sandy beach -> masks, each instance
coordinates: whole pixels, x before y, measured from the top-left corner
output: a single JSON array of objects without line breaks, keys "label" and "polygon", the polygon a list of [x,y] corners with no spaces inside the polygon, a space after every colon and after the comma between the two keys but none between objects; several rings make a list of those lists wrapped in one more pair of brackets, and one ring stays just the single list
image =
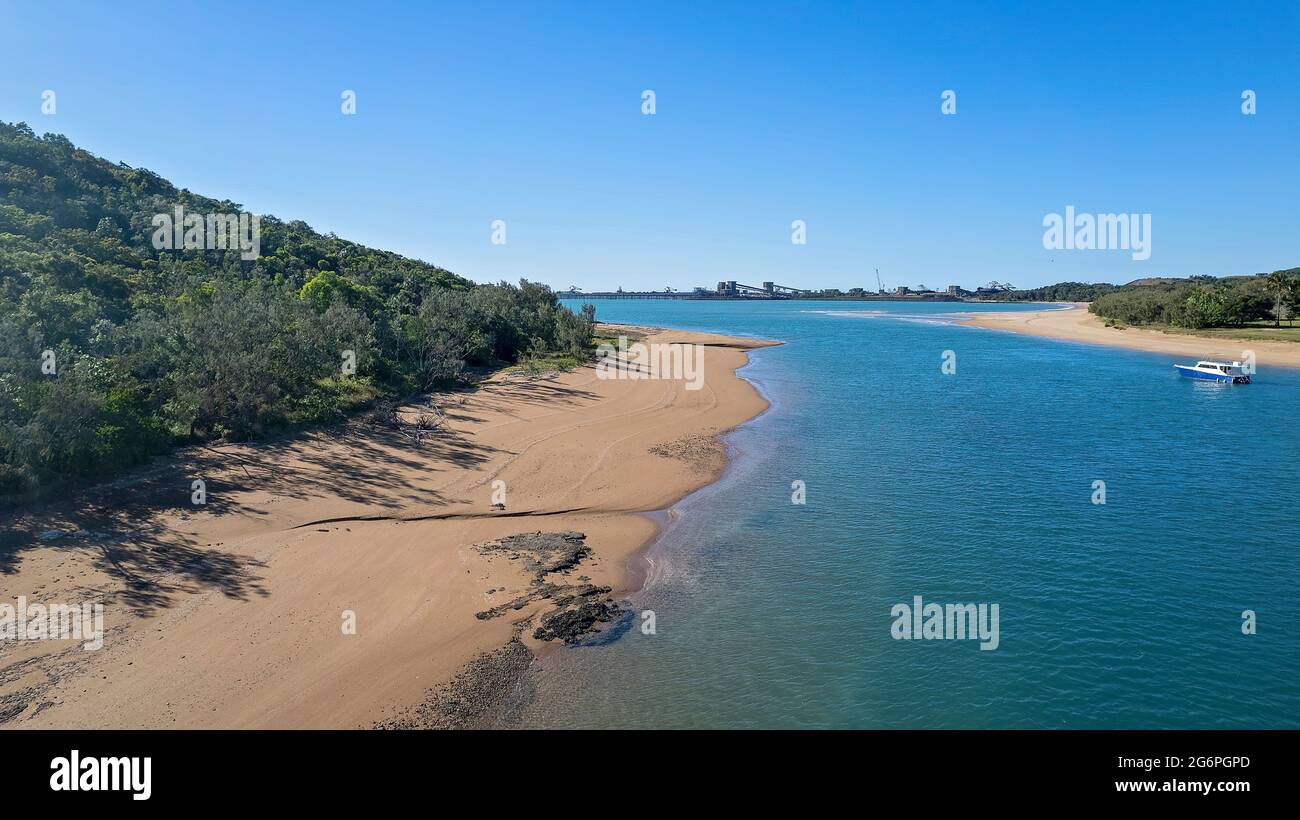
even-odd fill
[{"label": "sandy beach", "polygon": [[1229,361],[1242,360],[1244,350],[1254,350],[1258,365],[1300,367],[1300,344],[1272,341],[1223,339],[1214,337],[1167,333],[1151,329],[1131,327],[1121,329],[1106,327],[1103,321],[1088,311],[1086,303],[1074,303],[1069,308],[1039,311],[986,313],[974,314],[966,323],[974,326],[1052,338],[1171,354],[1189,360],[1205,358]]},{"label": "sandy beach", "polygon": [[[371,419],[266,442],[193,448],[108,484],[34,510],[9,512],[0,532],[0,602],[104,603],[105,647],[89,652],[69,640],[0,643],[0,728],[491,726],[520,670],[569,634],[618,616],[617,602],[638,582],[632,559],[657,531],[646,512],[662,509],[718,477],[727,457],[717,435],[761,413],[767,403],[735,371],[762,342],[678,331],[652,331],[644,341],[706,343],[704,388],[689,391],[684,381],[599,379],[594,366],[538,376],[500,373],[473,390],[434,397],[447,417],[444,427],[418,444],[402,429]],[[206,505],[191,504],[192,481],[205,481]],[[400,417],[409,420],[421,411],[408,406]]]}]

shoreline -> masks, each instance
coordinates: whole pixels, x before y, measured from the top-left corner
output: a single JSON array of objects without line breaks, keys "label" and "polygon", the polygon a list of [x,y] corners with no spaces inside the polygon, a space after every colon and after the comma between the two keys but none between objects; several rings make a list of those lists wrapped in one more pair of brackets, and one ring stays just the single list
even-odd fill
[{"label": "shoreline", "polygon": [[1128,327],[1122,329],[1106,327],[1104,322],[1087,310],[1087,303],[1060,303],[1069,306],[1033,311],[976,313],[957,321],[961,325],[1061,340],[1182,356],[1191,359],[1241,360],[1246,349],[1254,351],[1258,365],[1300,368],[1300,344],[1267,340],[1228,339],[1203,335],[1166,333],[1151,328]]},{"label": "shoreline", "polygon": [[762,405],[758,410],[736,424],[709,434],[721,449],[721,457],[716,469],[711,470],[707,481],[685,490],[676,498],[658,509],[640,511],[638,515],[652,524],[654,530],[627,556],[624,583],[617,591],[624,598],[643,591],[648,581],[648,555],[676,522],[673,512],[681,503],[723,480],[735,466],[735,459],[724,438],[739,426],[750,423],[770,410],[772,402],[755,383],[741,376],[739,372],[753,363],[748,350],[781,345],[782,342],[763,338],[681,330],[656,326],[601,322],[600,327],[617,331],[621,329],[651,336],[678,333],[709,338],[739,340],[752,345],[746,352],[743,361],[730,371],[732,377],[748,386],[757,396]]},{"label": "shoreline", "polygon": [[[593,365],[534,378],[497,374],[471,393],[442,395],[447,426],[421,445],[360,423],[259,444],[220,444],[176,454],[79,499],[16,512],[0,551],[7,596],[52,603],[102,599],[108,612],[105,650],[73,653],[68,641],[0,642],[0,728],[478,726],[502,710],[503,669],[522,672],[551,647],[622,617],[617,604],[646,582],[635,563],[665,530],[651,517],[721,478],[731,460],[720,436],[766,410],[769,402],[736,371],[749,362],[749,350],[777,343],[667,329],[648,329],[647,342],[708,344],[703,389],[689,392],[682,381],[597,379]],[[189,506],[190,478],[207,481],[208,505]],[[506,508],[492,508],[497,481],[505,481]],[[355,631],[342,631],[350,614]]]},{"label": "shoreline", "polygon": [[[740,371],[753,364],[747,353],[745,362],[732,371],[734,376],[749,385],[764,403],[763,408],[740,423],[714,435],[724,448],[724,461],[709,481],[690,490],[664,508],[644,512],[640,514],[651,520],[656,528],[654,534],[641,545],[629,558],[629,580],[625,595],[634,595],[644,590],[649,582],[649,554],[661,543],[682,516],[673,514],[675,510],[689,499],[714,487],[725,480],[737,469],[740,456],[726,440],[727,436],[743,425],[751,423],[771,411],[773,400],[757,383],[740,375]],[[785,343],[756,337],[733,337],[764,343],[760,346],[776,346]],[[642,330],[665,331],[670,329],[636,326]]]}]

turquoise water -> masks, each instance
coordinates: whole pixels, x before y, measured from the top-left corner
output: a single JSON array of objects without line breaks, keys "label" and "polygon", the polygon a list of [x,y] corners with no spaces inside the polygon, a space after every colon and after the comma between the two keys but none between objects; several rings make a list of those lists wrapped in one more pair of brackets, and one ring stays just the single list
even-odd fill
[{"label": "turquoise water", "polygon": [[[1300,424],[1300,371],[1263,368],[1250,386],[1234,387],[1180,379],[1170,365],[1177,357],[1081,345],[945,324],[943,314],[1006,306],[886,303],[597,301],[598,318],[781,339],[786,345],[756,352],[743,373],[774,402],[771,410],[728,436],[735,460],[725,479],[679,504],[664,535],[651,551],[651,581],[630,603],[655,612],[657,635],[631,629],[615,642],[553,652],[522,719],[528,725],[602,727],[1155,727],[1300,727]],[[894,640],[891,608],[918,595],[933,603],[998,603],[1000,645],[988,652],[970,640]],[[791,481],[806,482],[807,505],[791,504]],[[1242,612],[1256,612],[1258,633],[1243,635]],[[943,351],[956,353],[956,374],[941,373]],[[1106,504],[1092,504],[1095,480],[1106,482]]]}]

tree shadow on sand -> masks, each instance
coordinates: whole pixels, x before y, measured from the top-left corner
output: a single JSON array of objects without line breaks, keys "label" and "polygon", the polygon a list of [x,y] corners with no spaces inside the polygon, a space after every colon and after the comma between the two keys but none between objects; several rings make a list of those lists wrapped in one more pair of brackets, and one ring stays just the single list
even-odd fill
[{"label": "tree shadow on sand", "polygon": [[[114,481],[87,488],[64,499],[28,509],[0,511],[0,576],[17,574],[23,554],[38,547],[89,555],[94,567],[122,583],[118,591],[87,590],[96,595],[117,598],[141,614],[171,606],[179,594],[215,590],[238,601],[269,594],[260,583],[261,562],[220,549],[221,544],[201,544],[185,523],[200,518],[236,516],[253,521],[270,515],[263,505],[290,499],[307,502],[341,500],[372,510],[426,509],[449,503],[434,485],[441,473],[453,468],[472,468],[490,461],[499,451],[445,426],[417,443],[399,430],[354,418],[343,424],[249,444],[219,443],[190,447]],[[498,408],[515,402],[555,406],[591,399],[595,394],[545,381],[499,385],[478,393],[474,403]],[[192,500],[195,480],[203,480],[204,504]]]},{"label": "tree shadow on sand", "polygon": [[[495,382],[475,395],[475,412],[501,412],[508,415],[515,415],[513,408],[523,405],[557,408],[595,401],[600,398],[598,393],[580,388],[559,384],[547,379],[520,379]],[[449,419],[472,421],[476,416],[458,413],[453,405],[443,411]]]},{"label": "tree shadow on sand", "polygon": [[37,547],[87,555],[92,568],[120,582],[119,589],[80,588],[83,597],[106,598],[108,602],[121,602],[140,616],[170,606],[175,595],[213,589],[239,601],[266,595],[256,571],[263,565],[257,560],[198,544],[189,534],[157,522],[158,515],[179,509],[179,504],[160,503],[157,497],[138,492],[109,492],[101,496],[90,495],[79,504],[71,501],[17,517],[0,530],[0,574],[16,574],[24,552]]}]

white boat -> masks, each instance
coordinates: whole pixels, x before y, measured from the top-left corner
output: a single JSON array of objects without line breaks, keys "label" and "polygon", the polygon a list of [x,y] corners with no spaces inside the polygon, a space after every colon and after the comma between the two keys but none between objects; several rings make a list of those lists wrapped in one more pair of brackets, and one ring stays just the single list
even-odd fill
[{"label": "white boat", "polygon": [[1240,362],[1229,363],[1209,361],[1201,361],[1194,365],[1175,364],[1174,367],[1178,369],[1183,376],[1192,378],[1238,384],[1251,384],[1251,378],[1243,370]]}]

